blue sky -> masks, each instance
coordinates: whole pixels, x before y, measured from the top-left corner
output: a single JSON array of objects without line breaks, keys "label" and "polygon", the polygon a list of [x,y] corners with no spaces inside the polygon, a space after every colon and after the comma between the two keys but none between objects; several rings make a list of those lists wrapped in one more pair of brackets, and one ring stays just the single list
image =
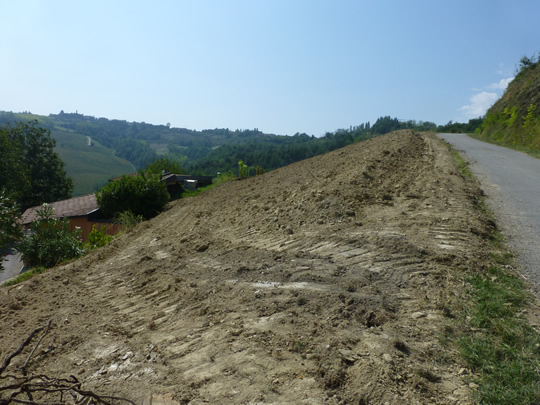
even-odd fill
[{"label": "blue sky", "polygon": [[406,120],[414,119],[444,124],[451,120],[465,122],[482,114],[503,92],[522,56],[531,56],[540,51],[540,1],[536,0],[352,0],[230,0],[112,1],[0,0],[0,56],[0,110],[41,114],[57,113],[61,110],[102,117],[197,129],[216,128],[247,129],[257,128],[264,132],[290,135],[301,131],[315,136],[389,115]]}]

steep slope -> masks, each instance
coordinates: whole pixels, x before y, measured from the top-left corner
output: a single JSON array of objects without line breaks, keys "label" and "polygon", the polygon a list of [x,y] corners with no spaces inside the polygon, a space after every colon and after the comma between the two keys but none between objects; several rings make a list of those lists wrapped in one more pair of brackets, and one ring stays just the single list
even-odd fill
[{"label": "steep slope", "polygon": [[[175,201],[166,212],[83,259],[55,269],[16,287],[0,289],[0,345],[6,354],[14,351],[34,328],[53,322],[28,365],[28,372],[61,377],[76,376],[86,388],[139,402],[151,393],[169,403],[215,403],[366,404],[470,403],[467,371],[441,337],[451,332],[445,317],[450,315],[455,275],[460,269],[484,267],[487,251],[483,240],[487,227],[478,217],[466,182],[455,170],[453,159],[439,139],[409,131],[401,131],[360,143],[253,178],[229,183],[193,198]],[[29,347],[11,367],[21,366],[30,353]]]},{"label": "steep slope", "polygon": [[482,127],[481,136],[485,138],[511,146],[524,147],[540,153],[540,59],[534,63],[523,65],[520,71],[508,86],[504,94],[488,111]]}]

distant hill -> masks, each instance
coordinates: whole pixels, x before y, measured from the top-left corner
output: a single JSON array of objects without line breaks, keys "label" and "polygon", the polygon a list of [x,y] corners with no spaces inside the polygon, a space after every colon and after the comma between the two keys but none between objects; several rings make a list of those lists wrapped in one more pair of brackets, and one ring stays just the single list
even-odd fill
[{"label": "distant hill", "polygon": [[40,125],[50,130],[57,143],[57,151],[65,162],[68,175],[74,180],[75,196],[95,191],[105,184],[108,178],[114,177],[141,169],[160,156],[165,156],[176,162],[191,174],[215,175],[219,172],[236,171],[240,160],[249,167],[250,173],[272,170],[376,136],[400,129],[435,130],[437,126],[432,122],[402,121],[389,116],[381,117],[372,125],[368,122],[327,133],[320,138],[300,132],[291,136],[267,134],[255,129],[231,130],[227,128],[208,129],[200,131],[183,128],[174,128],[169,125],[159,125],[102,118],[61,111],[60,113],[41,116],[29,113],[0,112],[0,125],[13,121],[38,120]]},{"label": "distant hill", "polygon": [[104,147],[98,142],[86,136],[59,130],[55,130],[50,134],[56,139],[57,143],[55,150],[66,164],[66,173],[74,180],[74,196],[78,196],[88,194],[97,191],[107,183],[110,178],[117,177],[123,174],[128,174],[136,171],[135,167],[128,161],[114,155],[113,150]]},{"label": "distant hill", "polygon": [[98,141],[76,132],[63,128],[47,117],[27,113],[21,114],[0,112],[0,125],[16,121],[21,121],[37,119],[43,127],[51,130],[51,135],[56,141],[55,151],[66,164],[65,168],[68,175],[73,180],[74,186],[73,195],[78,196],[88,194],[98,190],[107,183],[108,179],[136,171],[134,166],[128,161],[115,155],[113,150],[102,146]]},{"label": "distant hill", "polygon": [[532,59],[525,57],[521,59],[520,71],[508,86],[503,96],[488,110],[480,131],[480,137],[508,146],[540,153],[540,57]]}]

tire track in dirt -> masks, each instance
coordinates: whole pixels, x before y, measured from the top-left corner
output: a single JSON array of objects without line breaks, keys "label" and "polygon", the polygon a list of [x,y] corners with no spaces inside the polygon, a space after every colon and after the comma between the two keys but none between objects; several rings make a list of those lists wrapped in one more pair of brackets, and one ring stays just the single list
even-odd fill
[{"label": "tire track in dirt", "polygon": [[[151,392],[171,397],[177,403],[368,403],[469,403],[469,389],[457,357],[436,338],[445,329],[445,309],[452,291],[452,272],[461,267],[480,265],[486,251],[482,237],[485,225],[476,217],[468,186],[454,168],[452,157],[437,139],[406,130],[355,145],[245,181],[234,181],[191,199],[174,201],[165,213],[88,256],[46,275],[1,298],[17,309],[0,315],[0,342],[17,342],[34,322],[54,317],[56,326],[44,347],[48,350],[36,356],[34,368],[53,373],[68,370],[81,378],[86,387],[108,389],[138,401]],[[40,294],[41,307],[15,304],[29,301],[32,294]],[[417,370],[427,370],[438,378],[436,383],[422,378]],[[28,321],[18,326],[17,315]]]}]

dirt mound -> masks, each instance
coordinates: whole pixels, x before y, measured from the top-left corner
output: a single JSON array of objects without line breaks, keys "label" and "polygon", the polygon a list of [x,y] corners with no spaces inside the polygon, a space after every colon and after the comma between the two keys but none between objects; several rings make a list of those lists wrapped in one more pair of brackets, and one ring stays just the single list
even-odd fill
[{"label": "dirt mound", "polygon": [[152,393],[169,399],[169,403],[358,404],[470,403],[469,389],[463,378],[466,372],[440,338],[445,327],[454,271],[461,266],[474,266],[482,262],[484,226],[476,216],[470,195],[445,146],[436,138],[408,131],[400,131],[314,158],[248,180],[231,182],[197,197],[173,202],[165,213],[82,259],[58,268],[21,285],[0,290],[0,344],[5,354],[13,351],[33,329],[52,320],[51,328],[28,365],[28,371],[60,376],[75,375],[87,388],[138,401]]}]

